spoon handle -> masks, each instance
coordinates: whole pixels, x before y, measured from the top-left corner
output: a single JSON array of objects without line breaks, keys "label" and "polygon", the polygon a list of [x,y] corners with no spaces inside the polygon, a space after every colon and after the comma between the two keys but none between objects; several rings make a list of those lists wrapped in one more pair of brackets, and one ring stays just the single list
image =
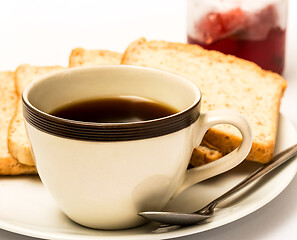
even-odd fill
[{"label": "spoon handle", "polygon": [[212,214],[217,204],[228,198],[242,189],[248,185],[255,180],[265,175],[297,154],[297,144],[296,144],[291,147],[283,151],[275,156],[272,160],[272,161],[264,165],[255,171],[250,175],[234,187],[219,197],[214,200],[206,206],[195,213],[206,214]]}]

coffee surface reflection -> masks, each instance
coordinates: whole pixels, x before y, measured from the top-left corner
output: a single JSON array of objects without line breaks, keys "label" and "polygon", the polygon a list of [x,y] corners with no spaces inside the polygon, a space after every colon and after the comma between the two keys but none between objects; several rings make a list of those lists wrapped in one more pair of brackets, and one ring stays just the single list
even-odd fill
[{"label": "coffee surface reflection", "polygon": [[87,122],[110,123],[123,123],[144,121],[149,120],[156,119],[168,116],[177,113],[177,110],[172,107],[167,105],[150,99],[133,96],[115,96],[117,97],[104,98],[92,99],[71,103],[58,108],[51,112],[50,114],[61,118]]}]

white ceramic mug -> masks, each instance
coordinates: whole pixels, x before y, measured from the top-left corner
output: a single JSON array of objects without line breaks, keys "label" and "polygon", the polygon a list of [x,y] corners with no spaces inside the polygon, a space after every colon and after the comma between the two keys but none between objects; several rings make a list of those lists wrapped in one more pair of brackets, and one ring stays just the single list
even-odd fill
[{"label": "white ceramic mug", "polygon": [[[93,228],[108,229],[120,229],[134,227],[145,222],[137,213],[141,211],[162,209],[170,199],[188,187],[196,183],[229,170],[243,161],[249,152],[252,142],[252,134],[250,126],[246,119],[238,113],[231,111],[216,111],[205,113],[200,113],[201,95],[197,87],[190,81],[182,77],[168,72],[147,68],[131,66],[100,66],[94,67],[75,68],[61,71],[44,77],[28,85],[23,92],[23,101],[25,122],[37,168],[43,183],[66,215],[79,224]],[[82,122],[58,118],[49,114],[55,109],[68,103],[81,100],[113,96],[119,95],[138,96],[155,100],[168,104],[178,109],[178,113],[163,118],[131,123],[98,123]],[[236,150],[216,161],[203,166],[187,170],[188,165],[193,149],[200,144],[204,134],[210,127],[222,123],[231,124],[238,128],[243,137],[242,143]]]}]

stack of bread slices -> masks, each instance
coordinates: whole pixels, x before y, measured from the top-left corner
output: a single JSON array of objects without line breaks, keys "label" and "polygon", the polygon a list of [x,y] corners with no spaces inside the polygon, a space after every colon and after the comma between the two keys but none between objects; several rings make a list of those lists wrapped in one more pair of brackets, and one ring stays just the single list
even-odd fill
[{"label": "stack of bread slices", "polygon": [[[81,48],[73,49],[69,58],[69,67],[81,67],[95,65],[113,65],[118,64],[135,65],[160,69],[184,76],[195,83],[202,92],[202,102],[201,111],[205,112],[220,109],[230,109],[238,111],[250,121],[254,134],[252,148],[246,159],[262,163],[267,163],[272,159],[276,140],[280,105],[281,99],[288,83],[278,74],[263,70],[255,64],[232,56],[213,51],[209,51],[195,45],[158,41],[148,41],[143,38],[131,43],[123,54],[104,50],[88,50]],[[59,66],[41,66],[21,65],[13,72],[0,72],[0,175],[38,174],[30,148],[30,144],[26,134],[22,111],[21,94],[27,84],[51,72],[64,70]],[[241,143],[241,136],[238,130],[228,125],[219,125],[210,129],[206,134],[201,144],[194,149],[191,160],[189,165],[198,166],[215,160],[235,149]]]}]

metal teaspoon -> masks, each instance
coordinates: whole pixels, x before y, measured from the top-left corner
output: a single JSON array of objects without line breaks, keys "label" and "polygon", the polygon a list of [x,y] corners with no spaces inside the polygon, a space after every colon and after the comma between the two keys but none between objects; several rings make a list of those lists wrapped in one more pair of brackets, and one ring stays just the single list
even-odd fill
[{"label": "metal teaspoon", "polygon": [[249,176],[247,177],[234,187],[201,209],[193,213],[166,212],[148,211],[137,213],[146,219],[157,222],[166,224],[175,225],[190,225],[195,224],[213,216],[215,207],[221,202],[244,188],[255,180],[265,175],[279,166],[297,154],[297,143],[291,147],[283,151],[275,156],[272,161],[264,165],[255,171]]}]

